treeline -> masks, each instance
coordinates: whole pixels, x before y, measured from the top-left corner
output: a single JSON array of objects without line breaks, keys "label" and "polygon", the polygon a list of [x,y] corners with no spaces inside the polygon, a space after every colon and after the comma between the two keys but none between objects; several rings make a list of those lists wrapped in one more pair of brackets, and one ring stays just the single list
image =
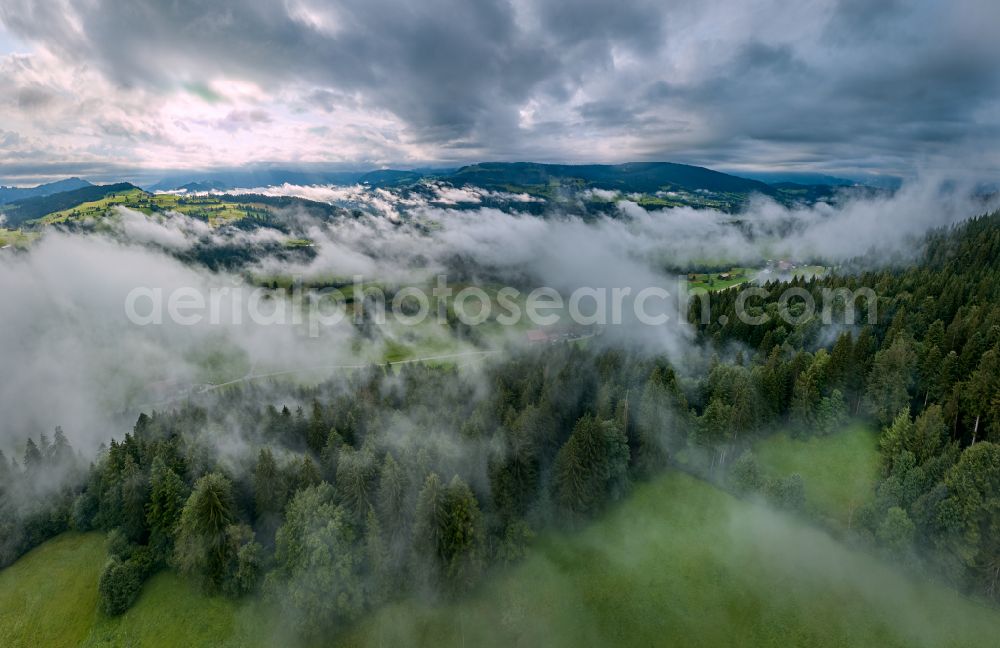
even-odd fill
[{"label": "treeline", "polygon": [[128,182],[114,184],[102,185],[91,185],[68,191],[42,196],[38,196],[16,201],[4,207],[4,211],[8,227],[18,227],[23,225],[38,226],[27,221],[41,218],[51,213],[72,208],[86,202],[97,201],[114,194],[140,190]]},{"label": "treeline", "polygon": [[173,255],[185,263],[202,265],[213,271],[225,270],[238,271],[260,261],[265,258],[269,258],[288,263],[307,263],[316,256],[315,247],[290,247],[279,241],[261,241],[249,245],[246,241],[221,243],[214,241],[200,241],[188,249]]},{"label": "treeline", "polygon": [[[801,433],[823,432],[847,412],[868,416],[881,426],[882,477],[872,502],[859,511],[856,531],[914,565],[930,569],[964,589],[997,598],[1000,593],[1000,243],[1000,212],[927,235],[916,263],[909,266],[765,286],[771,297],[747,301],[746,315],[770,317],[764,325],[742,323],[736,308],[738,291],[725,291],[711,295],[712,323],[698,327],[704,342],[724,347],[741,346],[736,366],[719,365],[714,371],[734,378],[708,379],[710,389],[700,431],[713,444],[726,437],[735,438],[771,416],[785,418]],[[825,291],[871,289],[877,300],[877,317],[869,322],[866,298],[857,301],[856,324],[842,322],[846,303],[842,296],[832,305],[832,324],[824,325],[819,315],[791,325],[804,312],[804,300],[792,298],[788,318],[782,319],[779,297],[790,286],[806,291],[821,306]],[[756,469],[745,460],[734,470],[751,481]],[[694,303],[689,320],[699,322],[700,312]]]},{"label": "treeline", "polygon": [[686,403],[673,370],[666,364],[615,351],[590,352],[569,344],[537,349],[491,367],[473,379],[453,368],[405,365],[398,372],[379,366],[312,389],[299,389],[280,396],[261,388],[245,388],[173,411],[140,416],[132,432],[103,450],[75,495],[53,511],[63,527],[110,532],[110,557],[98,584],[103,608],[109,615],[124,612],[139,593],[143,580],[158,569],[173,568],[198,580],[207,589],[237,597],[257,591],[282,608],[289,623],[306,632],[324,632],[387,600],[415,592],[430,597],[455,595],[475,585],[490,564],[517,560],[536,531],[554,522],[575,524],[626,493],[633,480],[664,467],[671,444],[683,443]]},{"label": "treeline", "polygon": [[[914,266],[766,286],[773,298],[749,303],[750,315],[771,314],[764,325],[745,325],[736,313],[736,290],[711,294],[712,324],[697,327],[702,344],[683,374],[647,354],[563,344],[528,350],[471,375],[446,367],[404,365],[399,371],[377,366],[310,389],[246,387],[139,418],[132,432],[103,451],[87,473],[82,486],[39,489],[37,457],[3,471],[1,506],[18,512],[9,534],[18,553],[64,527],[109,531],[112,556],[101,577],[101,601],[110,614],[127,609],[148,573],[174,567],[210,588],[236,597],[258,591],[283,609],[288,622],[306,632],[322,632],[392,598],[406,595],[449,596],[468,590],[492,563],[516,560],[534,533],[550,524],[582,521],[628,491],[631,483],[683,457],[685,469],[727,473],[741,490],[759,491],[784,508],[803,508],[802,478],[766,479],[745,450],[753,439],[781,425],[803,435],[835,432],[848,416],[868,417],[884,428],[881,436],[882,478],[870,504],[857,511],[851,531],[918,567],[932,570],[967,590],[996,597],[1000,570],[1000,250],[1000,213],[929,234]],[[834,325],[813,317],[790,324],[780,317],[777,299],[787,287],[802,288],[821,303],[823,289],[870,287],[877,297],[877,318],[844,324],[842,300],[834,307]],[[64,465],[47,441],[35,447],[51,466]],[[704,360],[700,349],[718,349],[720,355]],[[857,316],[868,312],[862,299]]]},{"label": "treeline", "polygon": [[0,450],[0,568],[7,566],[35,546],[68,529],[73,504],[87,469],[86,465],[73,450],[61,428],[56,428],[51,440],[43,433],[36,440],[30,438],[26,440],[24,453],[19,462],[16,458],[9,459]]}]

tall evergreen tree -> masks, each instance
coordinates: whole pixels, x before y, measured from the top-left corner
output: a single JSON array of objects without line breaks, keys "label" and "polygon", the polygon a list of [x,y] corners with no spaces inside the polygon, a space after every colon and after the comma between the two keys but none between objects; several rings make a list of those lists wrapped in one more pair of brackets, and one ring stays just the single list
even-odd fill
[{"label": "tall evergreen tree", "polygon": [[272,597],[292,618],[293,624],[314,635],[332,628],[337,622],[354,619],[365,606],[364,591],[361,580],[362,557],[355,544],[356,537],[346,511],[335,503],[335,492],[329,484],[323,483],[298,491],[289,504],[285,522],[276,535],[275,570],[268,577],[267,587]]},{"label": "tall evergreen tree", "polygon": [[867,399],[869,411],[881,424],[888,424],[899,411],[910,408],[910,389],[913,383],[915,359],[911,344],[907,338],[900,336],[888,348],[876,353],[872,368],[868,376]]},{"label": "tall evergreen tree", "polygon": [[174,554],[174,562],[182,572],[200,576],[209,588],[219,588],[226,576],[226,569],[232,557],[226,530],[235,518],[235,506],[231,481],[220,473],[209,473],[198,480],[182,511],[177,528],[177,535]]},{"label": "tall evergreen tree", "polygon": [[177,526],[184,506],[189,494],[189,488],[174,471],[168,467],[160,456],[153,460],[151,472],[151,485],[149,502],[146,506],[146,518],[150,533],[149,544],[156,559],[165,561],[172,555]]},{"label": "tall evergreen tree", "polygon": [[26,472],[33,473],[37,471],[41,468],[43,461],[43,456],[37,444],[29,437],[27,441],[22,463]]},{"label": "tall evergreen tree", "polygon": [[443,494],[441,505],[442,511],[442,524],[438,534],[438,554],[441,559],[445,578],[450,588],[456,591],[465,591],[475,584],[483,568],[484,526],[477,499],[468,486],[461,478],[455,475]]}]

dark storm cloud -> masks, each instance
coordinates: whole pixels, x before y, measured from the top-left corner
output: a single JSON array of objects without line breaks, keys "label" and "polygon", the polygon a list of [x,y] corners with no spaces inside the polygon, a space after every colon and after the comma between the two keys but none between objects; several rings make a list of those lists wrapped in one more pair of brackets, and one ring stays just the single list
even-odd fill
[{"label": "dark storm cloud", "polygon": [[[295,93],[292,109],[332,112],[338,107],[389,112],[406,125],[406,139],[439,160],[524,157],[572,160],[655,158],[719,164],[907,171],[924,164],[948,166],[972,156],[971,165],[994,172],[999,165],[995,152],[1000,114],[1000,42],[992,32],[1000,20],[1000,4],[993,1],[822,0],[804,5],[776,1],[532,0],[338,0],[222,0],[217,2],[134,0],[0,0],[0,19],[12,32],[69,60],[88,62],[121,88],[141,88],[155,93],[207,87],[214,78],[251,80],[265,89]],[[216,125],[225,132],[244,131],[255,123],[239,111]],[[25,94],[26,105],[45,99]],[[384,136],[389,146],[399,139],[395,133]]]},{"label": "dark storm cloud", "polygon": [[[836,6],[817,43],[805,46],[800,43],[772,44],[751,39],[701,79],[679,84],[655,80],[633,103],[655,112],[657,105],[673,105],[704,117],[708,128],[693,148],[693,157],[702,163],[728,157],[734,162],[751,162],[763,155],[778,163],[800,157],[813,163],[827,161],[845,168],[886,167],[905,172],[917,164],[936,163],[951,167],[967,155],[979,160],[985,142],[996,143],[1000,87],[997,65],[1000,50],[987,25],[1000,24],[1000,4],[981,2],[933,3],[865,2],[846,0]],[[671,142],[652,140],[647,150],[651,153]],[[988,160],[988,171],[997,172],[997,157]]]},{"label": "dark storm cloud", "polygon": [[523,100],[534,84],[552,68],[547,53],[518,33],[509,4],[495,1],[431,0],[404,4],[382,0],[328,3],[227,0],[209,3],[193,1],[109,0],[97,2],[36,3],[14,0],[4,3],[3,20],[12,29],[75,57],[89,57],[119,84],[169,86],[187,77],[194,82],[217,75],[249,78],[264,84],[302,79],[348,91],[362,91],[372,103],[400,115],[418,129],[421,137],[447,139],[465,136],[490,112],[498,112]]}]

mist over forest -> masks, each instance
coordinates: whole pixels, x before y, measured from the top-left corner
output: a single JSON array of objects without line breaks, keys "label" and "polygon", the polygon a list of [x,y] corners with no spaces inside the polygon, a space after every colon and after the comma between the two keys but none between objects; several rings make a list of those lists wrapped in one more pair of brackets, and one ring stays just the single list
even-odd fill
[{"label": "mist over forest", "polygon": [[[927,302],[937,286],[983,286],[963,279],[957,259],[970,254],[991,264],[994,215],[962,220],[990,206],[991,197],[926,181],[889,193],[786,208],[761,195],[736,214],[686,207],[645,209],[637,198],[609,192],[595,214],[592,192],[551,200],[431,182],[404,189],[293,185],[201,194],[139,194],[100,213],[51,223],[28,245],[0,258],[4,291],[14,308],[4,309],[5,367],[19,379],[4,381],[4,565],[65,530],[106,531],[109,557],[97,583],[102,614],[120,615],[141,599],[145,581],[168,569],[208,594],[252,603],[274,621],[270,640],[308,642],[331,631],[339,637],[387,605],[417,599],[442,607],[472,595],[493,575],[530,557],[539,534],[578,532],[665,472],[685,473],[741,498],[817,523],[841,542],[974,596],[992,596],[991,535],[968,534],[990,519],[966,507],[992,491],[976,485],[982,462],[992,462],[994,415],[976,400],[996,380],[993,317],[959,294]],[[766,295],[748,308],[769,321],[750,327],[737,310],[738,289],[695,288],[686,300],[665,300],[661,326],[645,324],[634,316],[573,328],[562,308],[554,326],[506,325],[488,292],[491,313],[475,323],[452,302],[434,300],[444,315],[410,327],[382,317],[367,285],[394,296],[445,277],[456,286],[507,287],[522,293],[546,286],[558,295],[602,289],[689,291],[692,271],[709,269],[707,282],[735,264],[763,268],[745,279]],[[780,431],[796,439],[836,437],[851,420],[882,427],[879,466],[866,501],[851,501],[847,521],[807,500],[807,479],[763,468],[753,450]],[[148,210],[157,195],[194,200],[263,196],[296,200],[225,224],[174,210]],[[138,310],[151,313],[180,289],[213,298],[220,316],[137,325],[125,305],[138,286],[148,299]],[[782,290],[798,289],[820,302],[828,292],[877,285],[878,291],[835,301],[830,322],[816,312],[801,318],[806,299],[780,303]],[[605,305],[596,297],[578,309],[594,318]],[[775,265],[773,258],[793,259],[809,276]],[[333,288],[349,297],[317,311]],[[535,330],[559,331],[539,344]],[[258,310],[245,310],[245,289]]]},{"label": "mist over forest", "polygon": [[[0,400],[12,419],[0,444],[9,452],[21,439],[12,431],[33,426],[43,430],[74,420],[66,429],[81,450],[91,452],[106,441],[110,414],[139,415],[135,405],[152,402],[142,390],[155,383],[203,382],[206,355],[228,356],[238,363],[286,368],[371,362],[396,334],[388,330],[369,331],[359,348],[360,332],[347,321],[322,330],[324,344],[310,338],[299,325],[258,326],[248,318],[237,327],[231,320],[190,326],[135,327],[122,315],[127,293],[137,286],[160,289],[166,295],[180,287],[194,287],[207,296],[212,288],[232,288],[253,275],[348,281],[355,277],[403,286],[419,284],[443,273],[453,282],[476,281],[527,287],[550,286],[566,295],[579,287],[630,288],[635,292],[652,285],[674,291],[679,271],[702,264],[760,264],[769,256],[835,265],[848,263],[875,266],[913,259],[925,231],[989,207],[982,199],[929,182],[905,186],[892,196],[788,209],[762,198],[737,215],[687,209],[648,210],[623,197],[611,213],[588,217],[556,203],[540,217],[518,211],[476,206],[479,193],[464,189],[472,209],[450,209],[402,192],[360,187],[273,187],[267,193],[321,199],[340,211],[332,217],[310,211],[309,205],[281,208],[269,220],[252,228],[211,228],[206,222],[177,212],[152,218],[127,207],[115,208],[108,221],[73,223],[46,234],[26,255],[4,255],[0,282],[14,307],[3,311],[5,364],[20,378],[3,385]],[[700,351],[690,343],[692,330],[675,316],[671,325],[655,328],[623,324],[605,332],[617,342],[669,354],[676,361]],[[300,236],[311,241],[311,247],[294,249],[280,244]],[[227,260],[226,252],[235,247],[250,251],[249,258]],[[219,311],[232,314],[231,298],[224,295]],[[45,396],[53,391],[67,395],[54,404]],[[433,334],[455,338],[454,331],[440,330]],[[471,343],[459,337],[452,342],[463,348]],[[448,192],[439,186],[431,186],[437,196]]]},{"label": "mist over forest", "polygon": [[1000,81],[996,2],[859,3],[852,0],[566,3],[543,0],[288,0],[231,0],[223,4],[0,0],[0,477],[0,646],[774,646],[941,648],[994,645],[1000,625]]}]

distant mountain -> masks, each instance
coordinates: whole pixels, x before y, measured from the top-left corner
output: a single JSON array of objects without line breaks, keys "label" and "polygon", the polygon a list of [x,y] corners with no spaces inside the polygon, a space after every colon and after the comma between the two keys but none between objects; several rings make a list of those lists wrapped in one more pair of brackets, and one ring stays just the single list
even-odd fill
[{"label": "distant mountain", "polygon": [[91,183],[76,177],[66,179],[57,181],[28,188],[0,186],[0,204],[4,204],[33,197],[46,196],[54,194],[92,186]]},{"label": "distant mountain", "polygon": [[467,184],[490,188],[517,187],[545,187],[554,184],[599,189],[652,194],[661,190],[709,191],[719,193],[749,194],[753,193],[774,194],[776,190],[764,183],[695,166],[665,162],[629,163],[614,165],[565,165],[518,162],[514,163],[484,163],[467,166],[444,178],[457,185]]},{"label": "distant mountain", "polygon": [[191,191],[247,189],[285,184],[306,185],[328,184],[347,185],[362,183],[380,187],[393,187],[416,183],[426,177],[442,177],[454,172],[455,168],[415,168],[410,170],[387,169],[344,171],[297,171],[277,169],[255,169],[178,174],[164,178],[155,184],[147,187],[148,191],[174,191],[186,188]]},{"label": "distant mountain", "polygon": [[813,204],[819,202],[834,202],[846,199],[869,199],[879,196],[887,196],[893,194],[891,189],[870,186],[858,184],[846,185],[804,184],[789,182],[783,182],[770,185],[778,192],[777,199],[786,204]]},{"label": "distant mountain", "polygon": [[[583,165],[518,162],[488,162],[453,168],[382,169],[363,171],[336,171],[253,168],[208,172],[177,173],[149,187],[148,191],[227,192],[286,184],[301,185],[332,184],[364,184],[370,187],[401,188],[412,187],[426,180],[440,181],[459,187],[466,185],[530,194],[552,201],[588,189],[617,191],[623,194],[641,194],[640,204],[652,208],[674,207],[683,205],[736,212],[744,207],[752,194],[764,194],[784,204],[811,204],[818,201],[836,201],[847,195],[863,194],[873,189],[844,179],[816,174],[798,174],[799,179],[813,182],[776,181],[771,184],[698,166],[666,162],[638,162],[610,165],[601,164]],[[100,197],[106,193],[135,187],[131,184],[96,186],[76,178],[29,189],[0,188],[0,196],[22,192],[16,200],[8,198],[8,208],[0,207],[10,224],[14,225]],[[615,209],[612,201],[596,199],[585,206],[587,210]],[[24,196],[23,192],[36,192],[32,197]]]},{"label": "distant mountain", "polygon": [[167,178],[148,188],[152,191],[208,186],[213,189],[224,190],[280,185],[285,183],[301,185],[366,183],[371,186],[396,187],[414,184],[426,178],[440,179],[459,186],[467,184],[490,188],[542,188],[557,185],[566,187],[605,189],[626,192],[654,193],[660,190],[708,191],[718,193],[750,194],[755,192],[773,195],[776,191],[765,183],[696,166],[665,162],[649,162],[612,165],[569,165],[522,162],[498,162],[469,165],[456,170],[431,168],[405,170],[393,169],[341,172],[310,172],[269,169],[180,175]]},{"label": "distant mountain", "polygon": [[333,184],[355,184],[366,172],[361,171],[339,172],[326,172],[296,171],[277,169],[254,169],[248,170],[185,174],[168,177],[149,187],[149,191],[172,191],[182,188],[193,183],[197,185],[210,184],[214,189],[225,190],[240,188],[245,189],[281,185],[286,183],[298,185]]},{"label": "distant mountain", "polygon": [[181,190],[190,193],[214,191],[217,190],[221,192],[229,188],[224,183],[217,181],[202,181],[200,182],[191,182],[177,188],[177,190]]},{"label": "distant mountain", "polygon": [[369,172],[361,175],[358,181],[372,186],[385,187],[392,187],[413,184],[428,176],[428,174],[420,171],[410,171],[402,170],[384,169]]},{"label": "distant mountain", "polygon": [[101,199],[110,194],[140,189],[129,183],[121,183],[106,185],[92,185],[88,183],[85,187],[44,196],[37,196],[16,201],[0,207],[0,211],[6,218],[7,227],[18,227],[23,223],[46,215],[54,212],[72,208],[82,203],[96,201]]},{"label": "distant mountain", "polygon": [[825,174],[808,172],[763,172],[739,172],[740,176],[761,181],[771,185],[786,184],[794,184],[810,186],[824,185],[829,186],[851,186],[859,183],[855,180]]}]

